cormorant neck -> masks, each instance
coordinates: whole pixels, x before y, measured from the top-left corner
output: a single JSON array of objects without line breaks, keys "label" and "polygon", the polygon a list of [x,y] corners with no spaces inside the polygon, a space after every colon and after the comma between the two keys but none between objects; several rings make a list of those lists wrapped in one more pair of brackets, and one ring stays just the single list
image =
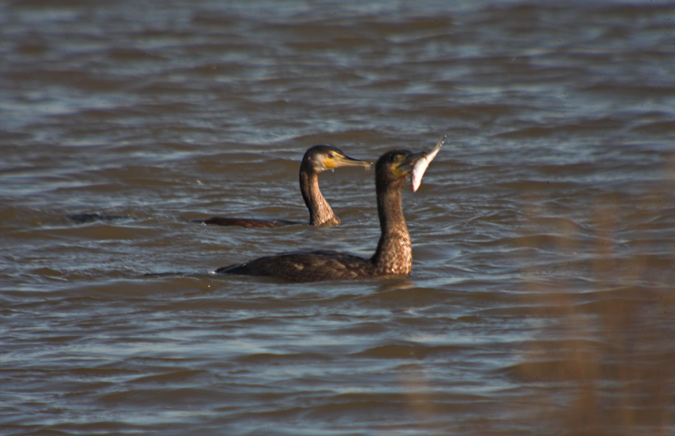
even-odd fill
[{"label": "cormorant neck", "polygon": [[402,210],[401,199],[402,189],[406,179],[400,179],[388,184],[376,182],[378,213],[381,230],[381,234],[376,251],[371,260],[379,275],[406,275],[410,273],[412,264],[412,253],[410,237]]},{"label": "cormorant neck", "polygon": [[318,173],[307,169],[304,163],[301,167],[299,176],[301,192],[306,205],[310,213],[310,225],[325,226],[336,225],[340,223],[339,219],[335,215],[327,200],[323,196],[319,188]]}]

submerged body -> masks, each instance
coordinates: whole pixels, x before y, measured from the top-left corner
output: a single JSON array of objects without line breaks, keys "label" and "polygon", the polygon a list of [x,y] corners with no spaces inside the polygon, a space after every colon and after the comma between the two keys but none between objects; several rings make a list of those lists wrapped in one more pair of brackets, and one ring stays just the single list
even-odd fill
[{"label": "submerged body", "polygon": [[218,273],[274,277],[295,282],[303,282],[337,280],[349,280],[363,278],[409,275],[412,261],[411,256],[409,262],[405,259],[401,262],[394,262],[403,266],[400,271],[381,269],[372,260],[348,253],[324,250],[326,251],[317,251],[294,252],[259,258],[244,264],[221,268],[215,271]]},{"label": "submerged body", "polygon": [[288,225],[307,224],[307,222],[290,220],[274,219],[244,218],[220,217],[214,217],[204,220],[198,220],[199,223],[211,225],[230,226],[235,226],[247,228],[271,228],[284,226]]},{"label": "submerged body", "polygon": [[388,152],[381,156],[376,165],[376,192],[381,234],[376,251],[371,258],[364,258],[352,254],[332,251],[313,251],[286,253],[259,258],[243,264],[230,266],[217,269],[216,273],[277,277],[282,279],[299,282],[330,280],[342,280],[366,278],[378,278],[409,275],[412,267],[412,253],[410,237],[402,211],[401,194],[405,181],[417,161],[426,155],[420,153],[414,154],[406,150],[397,150]]},{"label": "submerged body", "polygon": [[[323,196],[319,187],[319,174],[327,170],[350,166],[359,166],[370,168],[371,162],[354,159],[348,156],[338,148],[330,145],[316,145],[309,148],[304,155],[300,166],[299,181],[301,193],[310,215],[309,224],[316,226],[331,226],[340,224],[340,221],[333,211],[329,203]],[[298,224],[307,224],[307,222],[281,219],[269,219],[226,217],[214,217],[204,220],[196,221],[203,224],[227,226],[237,226],[249,228],[267,228]]]},{"label": "submerged body", "polygon": [[75,222],[80,224],[89,223],[100,221],[105,222],[113,222],[124,221],[134,219],[128,215],[106,215],[98,213],[80,213],[78,214],[73,214],[67,215],[67,218]]}]

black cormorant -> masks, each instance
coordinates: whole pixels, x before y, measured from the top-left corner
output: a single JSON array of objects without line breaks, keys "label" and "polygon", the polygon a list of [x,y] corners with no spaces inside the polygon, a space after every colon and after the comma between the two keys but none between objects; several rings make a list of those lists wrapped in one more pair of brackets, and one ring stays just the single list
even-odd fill
[{"label": "black cormorant", "polygon": [[287,253],[259,258],[246,263],[219,268],[216,273],[262,276],[271,276],[297,282],[370,278],[381,278],[407,275],[411,272],[412,260],[411,241],[402,210],[401,201],[402,189],[408,176],[417,162],[426,157],[426,153],[415,153],[405,150],[394,150],[384,154],[378,159],[375,170],[377,203],[381,234],[375,253],[369,258],[364,258],[351,254],[332,251],[308,251]]},{"label": "black cormorant", "polygon": [[[319,174],[324,171],[349,166],[362,166],[370,169],[371,162],[354,159],[348,156],[338,148],[330,145],[315,145],[307,150],[304,155],[300,166],[299,177],[300,189],[305,203],[310,213],[309,224],[317,226],[331,226],[340,224],[340,221],[333,211],[327,200],[323,196],[319,187]],[[195,221],[205,224],[228,226],[254,227],[258,228],[267,227],[276,227],[294,224],[307,224],[307,222],[281,219],[267,219],[224,217],[214,217],[204,220]]]}]

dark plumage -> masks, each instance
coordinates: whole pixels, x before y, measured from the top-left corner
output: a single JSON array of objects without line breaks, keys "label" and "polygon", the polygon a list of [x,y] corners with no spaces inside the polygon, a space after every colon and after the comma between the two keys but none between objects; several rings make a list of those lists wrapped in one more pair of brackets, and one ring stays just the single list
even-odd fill
[{"label": "dark plumage", "polygon": [[368,278],[380,278],[394,276],[404,276],[410,274],[412,263],[412,254],[410,238],[402,210],[401,201],[401,192],[407,177],[410,173],[416,161],[425,156],[424,153],[412,153],[406,150],[394,150],[386,153],[380,157],[376,164],[376,188],[378,212],[381,234],[376,251],[371,258],[364,258],[350,254],[332,251],[313,251],[286,253],[259,258],[243,264],[224,267],[216,270],[217,273],[263,276],[271,276],[298,282]]},{"label": "dark plumage", "polygon": [[104,215],[97,213],[81,213],[75,214],[67,215],[68,219],[80,224],[100,221],[107,222],[131,220],[134,219],[130,216],[120,215]]},{"label": "dark plumage", "polygon": [[[354,159],[344,154],[339,148],[328,145],[315,145],[307,150],[303,157],[300,167],[299,175],[300,189],[305,203],[310,213],[309,225],[328,226],[338,225],[340,221],[334,213],[331,207],[320,191],[318,178],[320,173],[327,170],[350,166],[362,166],[370,169],[371,162]],[[214,217],[204,220],[198,220],[199,223],[226,226],[238,226],[250,228],[262,228],[277,227],[294,224],[307,224],[307,222],[281,219],[263,219],[245,218]]]}]

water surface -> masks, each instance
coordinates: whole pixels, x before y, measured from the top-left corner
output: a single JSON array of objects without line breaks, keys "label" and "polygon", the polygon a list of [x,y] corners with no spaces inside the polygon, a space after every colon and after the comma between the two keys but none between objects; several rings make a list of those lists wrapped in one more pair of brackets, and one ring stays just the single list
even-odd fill
[{"label": "water surface", "polygon": [[[0,355],[0,434],[457,435],[666,435],[675,433],[673,285],[675,281],[675,75],[674,36],[675,6],[666,2],[388,1],[108,2],[25,0],[0,4]],[[308,146],[330,142],[356,158],[373,159],[389,149],[429,150],[444,132],[449,138],[417,193],[404,192],[404,209],[413,241],[414,269],[408,280],[291,284],[268,279],[210,275],[218,267],[281,251],[323,248],[371,254],[379,234],[372,173],[354,167],[322,175],[321,186],[343,224],[332,228],[291,227],[257,230],[200,226],[189,221],[214,215],[308,219],[297,185],[298,163]],[[68,214],[97,213],[115,218],[76,223]],[[185,272],[148,278],[144,273]]]}]

